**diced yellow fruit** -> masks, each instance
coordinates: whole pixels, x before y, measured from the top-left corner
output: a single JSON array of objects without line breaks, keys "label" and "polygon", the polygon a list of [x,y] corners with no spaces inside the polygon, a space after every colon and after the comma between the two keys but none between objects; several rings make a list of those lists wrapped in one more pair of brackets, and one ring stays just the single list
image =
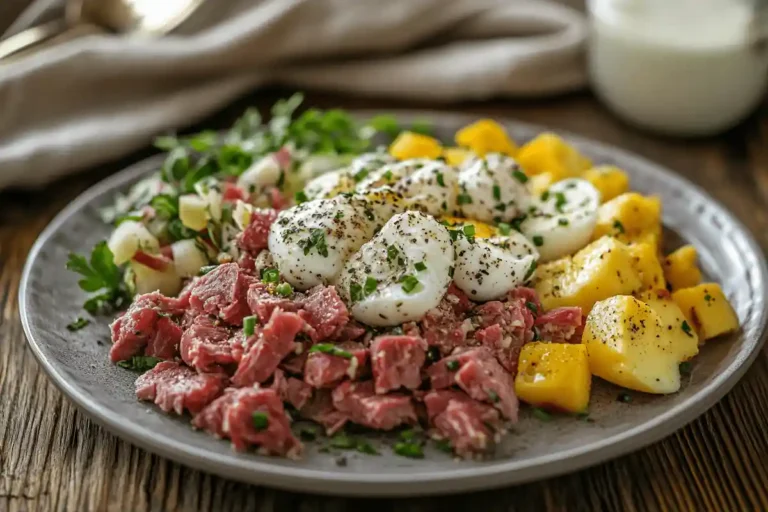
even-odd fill
[{"label": "diced yellow fruit", "polygon": [[535,342],[526,344],[521,351],[515,383],[515,391],[519,399],[529,404],[539,407],[574,413],[585,412],[589,404],[591,385],[591,374],[585,345]]},{"label": "diced yellow fruit", "polygon": [[582,340],[587,349],[590,369],[593,374],[617,385],[644,392],[662,394],[677,392],[680,386],[679,364],[682,360],[673,346],[676,338],[671,331],[682,330],[681,326],[666,326],[661,316],[650,306],[631,296],[615,296],[596,304],[587,318]]},{"label": "diced yellow fruit", "polygon": [[406,131],[399,134],[389,147],[389,153],[394,157],[400,160],[405,160],[415,158],[420,158],[435,159],[441,156],[443,149],[439,141],[435,138],[412,132]]},{"label": "diced yellow fruit", "polygon": [[534,286],[545,309],[553,309],[558,307],[573,306],[581,307],[583,314],[587,314],[595,303],[616,295],[630,295],[642,287],[641,279],[634,267],[632,255],[626,245],[612,237],[604,237],[588,245],[573,256],[554,261],[541,266],[537,271],[534,281]]},{"label": "diced yellow fruit", "polygon": [[573,147],[567,143],[561,138],[553,133],[542,133],[534,139],[525,144],[519,151],[517,155],[517,160],[527,174],[531,176],[551,171],[556,181],[571,177],[576,177],[592,166],[590,160],[583,156]]},{"label": "diced yellow fruit", "polygon": [[659,198],[654,196],[645,196],[633,192],[629,192],[618,196],[600,206],[598,210],[598,220],[593,235],[593,240],[606,235],[613,236],[627,243],[634,242],[649,242],[654,239],[657,244],[661,237],[661,202]]},{"label": "diced yellow fruit", "polygon": [[129,266],[134,275],[134,284],[136,294],[143,294],[158,291],[162,294],[168,296],[174,296],[181,290],[181,278],[176,274],[174,265],[169,265],[166,270],[162,271],[156,270],[132,260],[129,262]]},{"label": "diced yellow fruit", "polygon": [[662,329],[660,335],[669,337],[671,341],[670,345],[673,353],[680,361],[690,360],[698,354],[699,338],[695,331],[683,325],[686,318],[678,305],[671,297],[668,291],[663,289],[642,292],[637,298],[646,304],[658,314]]},{"label": "diced yellow fruit", "polygon": [[207,202],[202,198],[194,194],[184,195],[179,198],[179,216],[181,221],[184,226],[195,231],[199,231],[206,228],[210,217],[207,206]]},{"label": "diced yellow fruit", "polygon": [[635,243],[627,247],[632,257],[634,268],[640,277],[643,289],[666,289],[666,284],[661,264],[659,260],[657,248],[656,244],[646,243]]},{"label": "diced yellow fruit", "polygon": [[459,225],[470,224],[475,227],[475,237],[480,238],[489,238],[497,235],[497,230],[494,226],[478,221],[459,217],[447,216],[441,216],[439,220],[446,222],[451,225]]},{"label": "diced yellow fruit", "polygon": [[473,152],[479,156],[484,156],[488,153],[500,153],[513,156],[517,153],[518,149],[516,144],[508,135],[503,127],[496,122],[490,119],[481,119],[459,130],[455,135],[455,140],[458,146],[468,148]]},{"label": "diced yellow fruit", "polygon": [[447,164],[454,166],[459,166],[466,160],[474,155],[473,151],[465,148],[457,147],[449,147],[444,149],[443,154]]},{"label": "diced yellow fruit", "polygon": [[552,172],[545,172],[538,174],[531,177],[528,182],[528,187],[532,194],[536,196],[539,196],[550,188],[554,184],[558,181]]},{"label": "diced yellow fruit", "polygon": [[690,325],[698,334],[702,342],[730,332],[736,331],[739,327],[739,320],[734,310],[718,284],[714,283],[703,283],[693,287],[686,288],[673,292],[672,299],[676,302],[687,319]]},{"label": "diced yellow fruit", "polygon": [[701,281],[702,275],[697,265],[697,250],[691,245],[686,245],[673,252],[666,257],[664,261],[664,270],[666,278],[673,290],[675,290],[692,287],[698,285]]},{"label": "diced yellow fruit", "polygon": [[613,166],[600,166],[588,170],[584,173],[583,178],[592,183],[601,193],[601,201],[604,203],[628,191],[629,189],[629,179],[626,173],[617,167]]}]

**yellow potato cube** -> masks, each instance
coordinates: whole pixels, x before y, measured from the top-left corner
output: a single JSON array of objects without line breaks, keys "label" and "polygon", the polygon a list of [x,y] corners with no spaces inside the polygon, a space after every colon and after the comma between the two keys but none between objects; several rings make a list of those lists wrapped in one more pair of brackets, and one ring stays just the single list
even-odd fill
[{"label": "yellow potato cube", "polygon": [[441,216],[440,220],[452,226],[469,224],[475,227],[475,238],[489,238],[497,235],[497,227],[478,221],[470,219],[450,216]]},{"label": "yellow potato cube", "polygon": [[572,257],[568,257],[540,266],[534,278],[533,283],[543,305],[547,310],[559,307],[570,306],[581,307],[584,314],[588,313],[596,302],[617,295],[630,295],[642,288],[641,279],[634,267],[633,257],[625,244],[611,237],[604,237],[592,243],[578,252]]},{"label": "yellow potato cube", "polygon": [[591,167],[591,162],[574,148],[554,133],[542,133],[534,139],[525,144],[519,151],[517,157],[518,162],[530,177],[545,172],[551,172],[556,181],[571,177],[576,177]]},{"label": "yellow potato cube", "polygon": [[515,391],[519,399],[529,404],[539,407],[574,413],[586,412],[589,404],[591,385],[591,374],[585,345],[535,342],[526,344],[521,351],[515,385]]},{"label": "yellow potato cube", "polygon": [[495,121],[490,119],[482,119],[459,130],[455,135],[455,140],[458,146],[468,148],[473,152],[481,157],[489,153],[502,153],[514,157],[518,150],[516,143],[510,138],[503,127]]},{"label": "yellow potato cube", "polygon": [[643,289],[666,289],[666,283],[661,264],[659,260],[657,248],[656,244],[646,243],[637,243],[629,246],[628,248],[633,260],[633,266],[640,277]]},{"label": "yellow potato cube", "polygon": [[600,166],[588,170],[584,173],[583,178],[592,183],[598,190],[601,194],[601,202],[605,203],[629,190],[629,178],[626,173],[617,167],[613,166]]},{"label": "yellow potato cube", "polygon": [[633,192],[620,195],[601,205],[598,211],[598,220],[593,235],[593,240],[606,235],[613,236],[626,243],[656,240],[656,245],[661,239],[661,200],[657,197],[647,197]]},{"label": "yellow potato cube", "polygon": [[665,276],[670,285],[673,290],[692,287],[698,285],[701,281],[702,275],[697,265],[697,250],[691,245],[686,245],[673,252],[666,257],[664,261],[664,268]]},{"label": "yellow potato cube", "polygon": [[650,393],[663,394],[677,392],[680,386],[679,364],[681,360],[674,348],[675,338],[670,335],[675,329],[681,330],[680,326],[665,326],[660,315],[650,306],[631,296],[615,296],[595,304],[586,321],[582,342],[587,348],[591,373],[615,384],[631,389]]},{"label": "yellow potato cube", "polygon": [[454,166],[459,166],[466,160],[475,155],[472,151],[468,149],[457,147],[449,147],[444,149],[443,154],[447,164]]},{"label": "yellow potato cube", "polygon": [[699,338],[697,333],[682,323],[687,320],[678,304],[671,297],[667,290],[651,290],[640,294],[636,297],[650,307],[659,317],[662,329],[661,335],[668,337],[671,341],[670,345],[673,352],[680,361],[690,360],[698,354]]},{"label": "yellow potato cube", "polygon": [[697,332],[700,339],[704,341],[735,331],[739,328],[739,321],[736,313],[718,284],[714,283],[703,283],[694,287],[686,288],[673,292],[672,299],[676,302],[687,319],[691,327]]},{"label": "yellow potato cube", "polygon": [[539,196],[549,189],[554,184],[558,181],[552,172],[545,172],[538,174],[531,177],[528,182],[528,187],[532,194],[536,196]]},{"label": "yellow potato cube", "polygon": [[389,147],[389,153],[394,157],[400,160],[405,160],[415,158],[420,158],[435,159],[441,156],[443,150],[439,141],[435,138],[412,132],[406,131],[399,134]]}]

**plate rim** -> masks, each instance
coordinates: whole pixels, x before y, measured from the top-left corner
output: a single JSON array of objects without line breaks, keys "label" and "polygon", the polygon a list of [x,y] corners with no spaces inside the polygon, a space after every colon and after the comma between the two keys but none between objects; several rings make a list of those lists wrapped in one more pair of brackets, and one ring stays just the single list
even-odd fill
[{"label": "plate rim", "polygon": [[[64,395],[91,419],[115,435],[140,448],[202,471],[248,483],[295,491],[342,496],[378,496],[397,497],[448,494],[519,484],[556,476],[595,465],[643,448],[668,436],[697,418],[722,399],[744,375],[757,358],[768,332],[768,319],[764,310],[759,312],[759,327],[755,339],[742,338],[751,348],[744,358],[734,362],[691,397],[654,418],[614,435],[587,445],[535,457],[523,463],[513,458],[487,467],[456,468],[446,472],[425,472],[416,477],[409,473],[362,474],[350,473],[328,473],[321,470],[275,465],[257,456],[243,460],[231,457],[220,459],[206,449],[171,439],[157,440],[148,429],[132,422],[125,423],[90,398],[86,391],[68,380],[42,348],[44,341],[33,339],[27,307],[28,284],[33,266],[43,246],[72,214],[102,194],[135,180],[164,159],[161,154],[141,160],[89,187],[62,209],[41,232],[27,255],[19,287],[19,311],[26,340],[34,355],[48,377]],[[751,252],[758,256],[757,279],[763,286],[762,295],[767,297],[768,266],[764,255],[752,232],[737,217],[700,187],[666,167],[620,147],[556,128],[551,128],[506,117],[498,117],[499,122],[520,127],[533,132],[553,131],[578,145],[586,145],[639,163],[648,172],[672,182],[678,187],[696,194],[738,231]],[[443,120],[478,120],[480,114],[427,110],[387,110],[399,119],[426,118],[438,124]],[[368,117],[378,110],[349,110],[355,116]]]}]

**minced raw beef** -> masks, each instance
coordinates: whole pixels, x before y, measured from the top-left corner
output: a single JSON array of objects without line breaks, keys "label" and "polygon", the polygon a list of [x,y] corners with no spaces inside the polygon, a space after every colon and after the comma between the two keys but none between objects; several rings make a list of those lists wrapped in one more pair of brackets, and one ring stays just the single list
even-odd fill
[{"label": "minced raw beef", "polygon": [[425,362],[427,345],[425,341],[419,337],[390,335],[388,336],[379,336],[372,341],[370,350],[371,356],[371,363],[374,379],[376,394],[382,394],[403,387],[409,389],[418,389],[422,383],[421,370]]},{"label": "minced raw beef", "polygon": [[255,258],[262,250],[267,249],[270,227],[277,217],[278,211],[271,209],[257,209],[251,215],[250,223],[238,237],[237,242],[238,247]]},{"label": "minced raw beef", "polygon": [[331,353],[326,353],[318,351],[309,353],[304,366],[304,381],[315,388],[333,388],[346,378],[354,380],[366,373],[368,358],[368,350],[360,344],[355,342],[344,342],[337,345],[338,349],[345,355],[349,354],[352,357],[345,357]]},{"label": "minced raw beef", "polygon": [[398,393],[392,393],[384,395],[376,395],[373,382],[355,382],[345,381],[332,391],[333,403],[336,409],[347,415],[352,422],[370,428],[380,430],[390,430],[404,424],[414,424],[417,420],[416,411],[410,396]]},{"label": "minced raw beef", "polygon": [[219,317],[228,324],[235,325],[241,325],[244,317],[252,314],[247,302],[247,293],[250,285],[255,282],[255,278],[249,274],[235,263],[226,263],[219,266],[197,280],[190,291],[190,307],[195,311]]},{"label": "minced raw beef", "polygon": [[471,309],[472,305],[466,295],[452,283],[440,304],[435,308],[427,312],[425,316],[420,323],[421,334],[429,346],[436,346],[443,355],[448,354],[456,347],[464,346],[468,330],[465,321],[467,312]]},{"label": "minced raw beef", "polygon": [[199,315],[184,332],[181,338],[180,346],[181,358],[186,364],[203,372],[215,371],[221,367],[238,363],[242,356],[242,346],[236,337],[232,337],[228,328],[220,321],[204,315]]},{"label": "minced raw beef", "polygon": [[180,327],[173,321],[172,316],[180,316],[184,314],[183,303],[176,299],[166,297],[157,292],[137,296],[127,311],[115,319],[111,325],[112,345],[110,352],[110,358],[114,362],[126,360],[135,355],[142,354],[147,349],[145,354],[163,359],[171,359],[176,355],[182,332]]},{"label": "minced raw beef", "polygon": [[536,319],[535,325],[539,332],[539,336],[541,340],[559,343],[580,343],[583,331],[583,317],[581,308],[577,307],[563,307],[551,310],[543,314]]},{"label": "minced raw beef", "polygon": [[139,377],[136,382],[136,395],[141,400],[152,401],[166,412],[174,412],[180,415],[185,409],[194,414],[201,410],[222,393],[228,382],[227,376],[222,374],[198,373],[192,369],[174,362],[167,361],[159,363],[151,370]]},{"label": "minced raw beef", "polygon": [[310,335],[313,341],[318,342],[337,337],[349,321],[349,314],[346,306],[333,286],[318,285],[307,292],[307,296],[302,300],[299,314],[312,328]]}]

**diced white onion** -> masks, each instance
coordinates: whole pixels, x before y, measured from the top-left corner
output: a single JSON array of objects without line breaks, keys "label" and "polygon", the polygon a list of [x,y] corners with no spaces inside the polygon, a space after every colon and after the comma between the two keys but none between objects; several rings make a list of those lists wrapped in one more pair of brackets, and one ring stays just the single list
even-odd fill
[{"label": "diced white onion", "polygon": [[186,227],[195,231],[199,231],[206,228],[210,215],[209,216],[207,201],[197,195],[192,194],[184,195],[179,198],[179,216],[182,223]]},{"label": "diced white onion", "polygon": [[120,223],[110,237],[108,245],[114,256],[114,263],[119,266],[130,260],[139,249],[152,253],[159,251],[159,242],[141,222],[127,220]]},{"label": "diced white onion", "polygon": [[199,249],[195,240],[188,239],[175,242],[171,245],[176,273],[181,277],[191,277],[197,275],[201,267],[208,265],[208,257]]}]

